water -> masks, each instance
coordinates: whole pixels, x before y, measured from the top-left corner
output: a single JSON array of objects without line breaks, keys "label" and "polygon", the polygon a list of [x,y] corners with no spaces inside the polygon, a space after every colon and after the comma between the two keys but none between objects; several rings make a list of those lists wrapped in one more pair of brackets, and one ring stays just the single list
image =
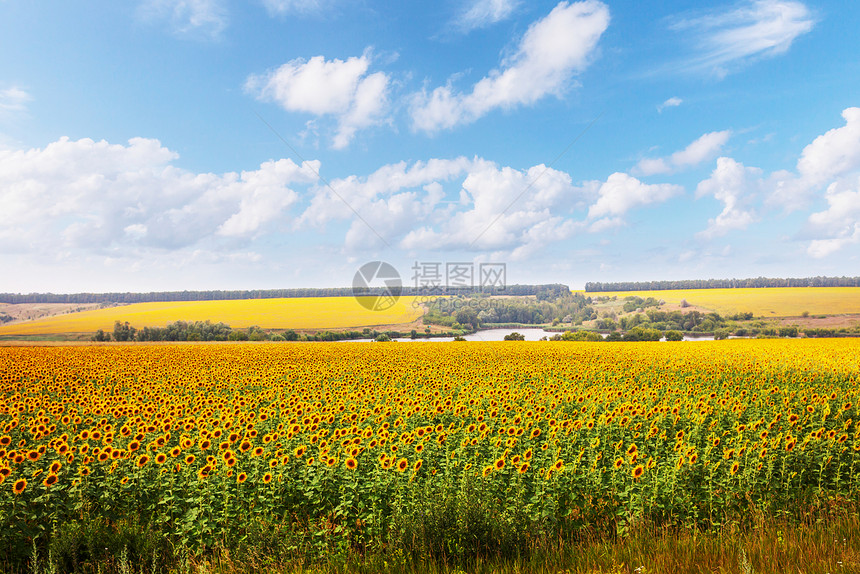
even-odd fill
[{"label": "water", "polygon": [[[515,332],[525,336],[525,341],[538,341],[543,337],[551,338],[552,336],[563,333],[554,331],[549,331],[539,328],[524,328],[516,329],[504,328],[494,329],[482,330],[472,334],[465,335],[463,338],[467,341],[503,341],[505,336]],[[418,338],[414,339],[409,337],[401,337],[393,340],[400,342],[453,342],[455,338],[451,337]],[[714,341],[713,335],[693,336],[689,336],[685,335],[683,341]],[[348,340],[343,342],[372,342],[372,339],[359,339],[357,340]],[[602,337],[606,338],[608,334],[601,334]]]},{"label": "water", "polygon": [[[494,329],[482,330],[472,334],[465,335],[463,338],[469,341],[503,341],[505,336],[515,332],[525,336],[525,341],[537,341],[545,336],[548,338],[558,333],[536,328],[532,328],[514,329],[502,328],[500,329]],[[451,342],[455,339],[452,337],[445,337],[425,339],[421,338],[413,339],[407,337],[395,339],[401,342]]]}]

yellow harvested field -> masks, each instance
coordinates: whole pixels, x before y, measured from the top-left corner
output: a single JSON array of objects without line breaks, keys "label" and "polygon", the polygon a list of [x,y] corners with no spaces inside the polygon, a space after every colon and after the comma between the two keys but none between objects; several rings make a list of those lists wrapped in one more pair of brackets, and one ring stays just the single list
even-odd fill
[{"label": "yellow harvested field", "polygon": [[162,327],[176,321],[202,321],[223,322],[234,328],[245,328],[256,325],[266,329],[339,329],[408,323],[420,317],[423,312],[420,306],[412,304],[416,297],[401,297],[389,310],[369,311],[352,297],[313,297],[300,298],[225,300],[186,302],[161,302],[143,303],[60,315],[29,321],[0,326],[0,335],[32,335],[94,332],[100,329],[111,331],[115,321],[129,322],[134,327]]},{"label": "yellow harvested field", "polygon": [[860,312],[860,287],[789,287],[780,288],[702,289],[582,293],[588,296],[616,296],[620,299],[627,296],[650,297],[665,301],[670,304],[679,304],[683,298],[691,305],[724,314],[751,312],[758,317],[784,317],[799,316],[804,312],[814,315],[855,314]]}]

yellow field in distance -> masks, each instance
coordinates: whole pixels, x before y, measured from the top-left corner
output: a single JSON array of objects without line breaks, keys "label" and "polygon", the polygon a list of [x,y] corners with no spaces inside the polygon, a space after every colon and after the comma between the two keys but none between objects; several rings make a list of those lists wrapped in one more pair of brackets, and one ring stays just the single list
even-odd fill
[{"label": "yellow field in distance", "polygon": [[362,306],[352,297],[312,297],[308,298],[290,298],[138,303],[123,306],[58,315],[42,319],[0,326],[0,335],[33,335],[92,332],[102,329],[111,332],[116,319],[136,327],[162,327],[174,321],[202,321],[223,322],[234,328],[245,328],[254,325],[267,329],[341,329],[410,323],[422,315],[421,306],[412,306],[415,297],[401,297],[391,308],[381,311],[371,311]]},{"label": "yellow field in distance", "polygon": [[616,296],[620,299],[628,296],[649,297],[665,301],[670,304],[679,304],[683,298],[691,305],[707,309],[722,314],[729,314],[751,312],[757,317],[786,317],[799,316],[804,312],[814,315],[856,314],[860,312],[860,287],[789,287],[783,288],[692,289],[688,290],[672,290],[582,293],[590,297]]}]

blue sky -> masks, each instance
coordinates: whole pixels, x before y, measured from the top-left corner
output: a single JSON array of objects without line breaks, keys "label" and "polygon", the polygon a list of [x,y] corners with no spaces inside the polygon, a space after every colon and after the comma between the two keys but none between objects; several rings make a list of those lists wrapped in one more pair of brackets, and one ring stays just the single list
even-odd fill
[{"label": "blue sky", "polygon": [[507,283],[563,282],[577,289],[592,281],[860,274],[860,54],[855,41],[860,4],[816,1],[766,0],[731,2],[528,2],[513,0],[444,0],[434,3],[386,3],[361,0],[153,0],[79,3],[0,0],[0,269],[0,292],[127,291],[349,286],[358,267],[369,260],[389,261],[410,285],[413,263],[507,263]]}]

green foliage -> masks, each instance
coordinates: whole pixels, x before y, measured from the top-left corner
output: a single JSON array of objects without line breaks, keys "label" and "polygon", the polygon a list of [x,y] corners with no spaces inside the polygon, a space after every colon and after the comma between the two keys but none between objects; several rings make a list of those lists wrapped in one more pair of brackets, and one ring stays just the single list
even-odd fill
[{"label": "green foliage", "polygon": [[126,566],[134,565],[134,571],[151,572],[165,571],[175,560],[173,546],[169,536],[150,528],[145,527],[130,519],[124,519],[111,523],[99,516],[88,517],[82,520],[75,520],[62,523],[51,537],[46,559],[51,570],[61,572],[90,572],[111,562],[118,562],[117,570],[122,570],[121,562],[125,562]]},{"label": "green foliage", "polygon": [[587,341],[592,342],[603,341],[603,337],[597,332],[580,330],[581,331],[567,331],[562,334],[557,334],[551,337],[549,340],[554,341]]},{"label": "green foliage", "polygon": [[105,333],[102,329],[98,329],[96,333],[93,336],[91,340],[97,342],[107,342],[111,340],[111,336],[109,333]]},{"label": "green foliage", "polygon": [[662,338],[662,334],[659,330],[640,327],[636,327],[626,332],[623,336],[623,341],[658,341]]},{"label": "green foliage", "polygon": [[137,330],[126,321],[123,325],[118,319],[115,323],[113,333],[113,339],[120,342],[133,341]]},{"label": "green foliage", "polygon": [[504,340],[507,341],[523,341],[525,340],[525,336],[517,332],[513,332],[509,334],[504,336]]},{"label": "green foliage", "polygon": [[230,326],[221,322],[213,323],[207,320],[191,322],[177,321],[169,324],[165,327],[145,327],[137,331],[136,341],[214,341],[239,340],[237,335],[231,340],[230,336],[233,332]]}]

